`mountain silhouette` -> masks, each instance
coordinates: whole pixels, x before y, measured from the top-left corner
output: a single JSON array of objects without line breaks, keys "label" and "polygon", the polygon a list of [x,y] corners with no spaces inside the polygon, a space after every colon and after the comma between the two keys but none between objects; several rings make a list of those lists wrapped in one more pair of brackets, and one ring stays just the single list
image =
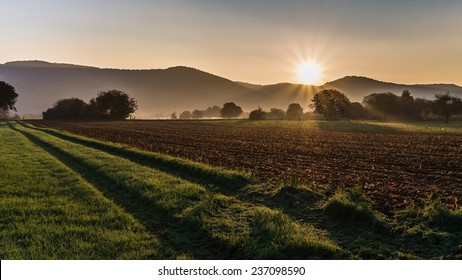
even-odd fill
[{"label": "mountain silhouette", "polygon": [[462,96],[462,87],[451,84],[426,84],[407,85],[378,81],[370,78],[357,76],[348,76],[325,84],[320,88],[329,88],[336,89],[344,93],[353,101],[362,101],[363,97],[372,93],[391,92],[400,95],[405,90],[409,90],[414,97],[418,97],[430,99],[433,99],[436,93],[444,93],[449,91],[452,94],[458,96]]},{"label": "mountain silhouette", "polygon": [[229,80],[195,69],[182,66],[159,70],[137,70],[103,69],[92,67],[51,63],[36,61],[29,62],[11,62],[0,66],[0,79],[14,85],[19,96],[16,106],[19,113],[40,113],[53,105],[59,99],[74,97],[80,98],[86,101],[96,96],[98,92],[112,89],[116,89],[124,91],[137,100],[139,107],[138,113],[140,117],[148,118],[159,113],[169,114],[174,111],[199,108],[205,109],[209,106],[220,105],[229,100],[235,101],[235,97],[249,91],[249,89]]},{"label": "mountain silhouette", "polygon": [[378,81],[364,77],[349,76],[325,84],[320,87],[286,83],[270,85],[258,85],[242,82],[236,82],[193,68],[180,66],[163,69],[142,70],[108,69],[94,67],[38,61],[19,61],[0,64],[0,80],[9,83],[15,87],[19,97],[16,105],[19,114],[39,114],[52,106],[57,100],[65,98],[76,97],[87,101],[101,91],[116,89],[124,91],[137,100],[139,108],[137,118],[152,118],[161,114],[168,115],[175,111],[179,113],[184,110],[205,109],[210,106],[221,105],[227,102],[234,102],[247,111],[253,110],[259,106],[264,109],[277,108],[287,109],[289,103],[300,103],[304,108],[308,108],[309,102],[315,92],[321,89],[334,88],[343,92],[353,101],[361,101],[364,96],[376,92],[392,92],[399,95],[405,89],[410,90],[413,96],[420,97],[433,98],[434,94],[448,91],[455,95],[462,96],[462,88],[455,85],[440,84],[420,85],[403,85]]}]

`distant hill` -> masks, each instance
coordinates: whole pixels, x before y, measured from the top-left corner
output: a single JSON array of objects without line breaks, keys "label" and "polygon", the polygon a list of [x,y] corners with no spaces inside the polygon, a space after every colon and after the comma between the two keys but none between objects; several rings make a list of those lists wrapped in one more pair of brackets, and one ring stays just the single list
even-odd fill
[{"label": "distant hill", "polygon": [[462,88],[456,85],[437,84],[423,85],[403,85],[378,81],[363,77],[350,76],[327,83],[319,87],[304,85],[285,83],[270,85],[258,85],[241,82],[237,82],[192,68],[180,66],[164,69],[139,70],[103,69],[95,67],[37,61],[21,61],[0,64],[0,80],[12,84],[16,89],[19,95],[18,101],[16,105],[19,114],[40,114],[60,99],[73,97],[77,97],[87,101],[101,91],[116,89],[124,91],[137,100],[139,107],[137,118],[153,118],[163,114],[168,115],[175,111],[179,113],[184,110],[205,109],[210,106],[217,105],[221,106],[226,102],[235,102],[247,112],[259,106],[266,110],[274,107],[286,109],[290,103],[300,103],[304,108],[308,108],[309,102],[315,92],[321,89],[334,88],[343,92],[353,101],[361,101],[364,96],[376,92],[391,92],[399,94],[406,89],[410,90],[415,97],[433,98],[434,94],[448,91],[455,95],[462,96]]},{"label": "distant hill", "polygon": [[462,97],[462,87],[456,85],[444,84],[414,85],[405,85],[379,81],[365,77],[349,76],[327,83],[321,86],[314,86],[285,83],[263,86],[257,88],[251,92],[239,97],[239,101],[246,105],[257,106],[267,109],[274,107],[286,109],[289,103],[299,103],[306,109],[314,93],[323,89],[336,89],[346,94],[353,102],[362,102],[363,97],[372,93],[391,92],[399,95],[406,89],[411,91],[412,96],[430,99],[433,99],[436,93],[444,93],[448,91],[454,95]]},{"label": "distant hill", "polygon": [[18,101],[16,105],[19,114],[30,113],[40,113],[50,107],[59,99],[73,97],[77,97],[87,101],[101,91],[116,89],[124,91],[137,100],[139,107],[138,113],[140,117],[148,118],[160,113],[169,114],[175,111],[188,110],[216,105],[221,105],[228,101],[233,101],[237,102],[236,97],[250,91],[250,89],[224,78],[213,75],[196,69],[185,67],[175,67],[159,70],[129,70],[109,69],[31,61],[33,62],[13,62],[0,65],[0,80],[8,82],[15,87],[19,95]]},{"label": "distant hill", "polygon": [[88,66],[84,66],[71,64],[59,63],[53,63],[47,62],[45,61],[35,60],[33,61],[18,61],[8,62],[3,65],[4,66],[10,67],[14,67],[43,68],[73,68],[78,69],[76,68],[85,69],[97,69],[99,68]]},{"label": "distant hill", "polygon": [[344,93],[353,101],[362,101],[363,97],[371,93],[392,92],[399,95],[405,90],[409,90],[414,97],[420,97],[429,99],[433,99],[436,93],[444,93],[449,91],[452,94],[462,97],[462,87],[456,85],[448,84],[409,85],[397,84],[388,82],[384,82],[364,77],[352,76],[349,76],[324,84],[321,89],[330,88],[336,89]]},{"label": "distant hill", "polygon": [[252,84],[251,83],[241,82],[237,81],[236,83],[240,84],[240,85],[249,89],[254,90],[260,89],[265,86],[262,85]]},{"label": "distant hill", "polygon": [[307,107],[313,95],[319,88],[314,86],[286,83],[278,84],[263,86],[249,93],[239,96],[238,100],[243,104],[254,109],[260,107],[267,110],[271,108],[280,108],[285,110],[290,103],[298,103],[307,109]]}]

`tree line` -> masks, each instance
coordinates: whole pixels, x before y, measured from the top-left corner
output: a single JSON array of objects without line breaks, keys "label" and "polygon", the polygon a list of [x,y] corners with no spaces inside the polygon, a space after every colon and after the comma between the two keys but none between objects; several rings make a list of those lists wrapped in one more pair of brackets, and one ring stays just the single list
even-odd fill
[{"label": "tree line", "polygon": [[[404,90],[400,97],[390,92],[382,93],[375,93],[365,96],[362,103],[356,102],[351,102],[346,95],[335,89],[326,89],[315,93],[309,106],[317,114],[328,120],[347,119],[382,119],[387,121],[391,115],[402,120],[424,120],[428,118],[431,113],[438,116],[444,117],[446,122],[449,122],[449,118],[462,112],[462,100],[447,93],[441,94],[436,94],[434,100],[430,100],[423,98],[414,98],[409,90]],[[300,120],[306,118],[306,114],[303,113],[303,109],[297,102],[289,105],[284,119],[281,114],[281,119],[296,120]],[[273,108],[270,112],[266,112],[259,108],[250,112],[249,119],[258,120],[273,118],[271,113],[278,109]]]},{"label": "tree line", "polygon": [[171,115],[171,119],[192,119],[213,118],[220,118],[221,116],[221,112],[222,108],[218,106],[214,106],[212,107],[208,107],[207,109],[203,110],[193,110],[192,112],[187,110],[182,112],[179,116],[178,116],[176,112],[172,113]]},{"label": "tree line", "polygon": [[254,120],[262,120],[266,119],[275,120],[285,120],[283,119],[292,120],[302,120],[307,118],[308,113],[304,113],[301,105],[297,103],[291,103],[286,111],[276,108],[271,108],[269,112],[263,111],[261,108],[251,111],[249,115],[249,119]]},{"label": "tree line", "polygon": [[[432,114],[443,117],[447,123],[451,116],[462,113],[462,99],[446,93],[436,94],[433,100],[422,98],[414,98],[409,90],[404,90],[400,96],[390,92],[370,94],[364,97],[362,103],[350,101],[346,95],[335,89],[326,89],[315,93],[309,106],[318,115],[328,120],[345,119],[382,119],[386,121],[392,116],[404,120],[425,120]],[[78,98],[59,99],[53,106],[42,113],[44,119],[98,119],[121,120],[129,118],[138,108],[136,100],[124,92],[117,90],[110,90],[101,92],[87,103]],[[170,119],[237,118],[243,114],[242,108],[234,103],[224,103],[223,107],[215,106],[203,110],[185,111],[178,116],[174,112]],[[291,103],[286,110],[272,108],[267,112],[259,108],[250,112],[249,119],[256,120],[270,119],[277,120],[300,120],[308,118],[311,113],[304,113],[302,106],[297,103]],[[15,105],[18,95],[14,87],[6,82],[0,81],[0,118],[6,118],[10,110],[16,111]]]},{"label": "tree line", "polygon": [[110,90],[98,93],[97,97],[92,99],[87,103],[78,98],[71,98],[58,100],[53,107],[48,109],[42,113],[43,119],[47,120],[56,119],[97,119],[118,120],[122,120],[126,119],[138,109],[136,100],[124,92],[117,90]]},{"label": "tree line", "polygon": [[[315,93],[308,107],[314,110],[311,112],[305,112],[302,106],[298,103],[291,103],[286,110],[271,107],[270,111],[265,111],[260,107],[250,112],[248,118],[252,120],[301,120],[313,118],[313,113],[327,120],[350,119],[371,119],[376,120],[381,119],[386,121],[392,116],[398,119],[412,121],[429,119],[430,114],[444,117],[446,122],[449,122],[449,118],[462,112],[462,102],[460,98],[452,96],[448,93],[440,94],[436,94],[434,100],[430,100],[423,98],[414,98],[409,90],[404,90],[400,96],[390,92],[380,93],[374,93],[364,97],[362,103],[358,102],[351,102],[347,96],[338,90],[332,89],[326,89]],[[230,118],[238,118],[244,113],[241,108],[234,103],[230,102],[223,105],[223,107],[215,106],[204,110],[184,111],[178,116],[174,112],[171,116],[172,119]]]},{"label": "tree line", "polygon": [[386,122],[391,115],[402,120],[424,120],[428,118],[431,113],[444,117],[447,123],[450,116],[458,114],[462,112],[462,99],[452,96],[448,92],[443,94],[435,94],[434,100],[430,100],[423,98],[414,98],[409,90],[404,90],[400,96],[390,92],[380,93],[375,93],[365,96],[362,103],[351,103],[344,94],[336,90],[324,90],[315,94],[312,105],[316,112],[322,115],[328,119],[342,118],[370,118],[374,119],[381,118]]},{"label": "tree line", "polygon": [[[176,113],[171,114],[171,119],[190,119],[213,118],[221,118],[228,119],[237,118],[241,117],[244,112],[241,107],[237,105],[233,102],[228,102],[223,105],[223,107],[216,106],[210,107],[205,110],[184,111],[177,117]],[[260,120],[264,119],[281,120],[287,119],[292,120],[301,120],[305,118],[302,107],[298,104],[295,103],[290,105],[287,111],[281,109],[275,108],[271,108],[270,112],[265,112],[260,108],[251,112],[250,111],[249,119]]]}]

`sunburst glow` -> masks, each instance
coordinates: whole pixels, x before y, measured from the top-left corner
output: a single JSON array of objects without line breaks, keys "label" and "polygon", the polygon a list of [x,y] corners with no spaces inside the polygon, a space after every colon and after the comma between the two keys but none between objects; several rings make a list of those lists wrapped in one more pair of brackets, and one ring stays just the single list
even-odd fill
[{"label": "sunburst glow", "polygon": [[297,71],[298,79],[300,83],[313,85],[317,84],[321,81],[322,75],[322,70],[321,68],[316,62],[312,61],[307,61],[309,62],[304,62],[299,65]]}]

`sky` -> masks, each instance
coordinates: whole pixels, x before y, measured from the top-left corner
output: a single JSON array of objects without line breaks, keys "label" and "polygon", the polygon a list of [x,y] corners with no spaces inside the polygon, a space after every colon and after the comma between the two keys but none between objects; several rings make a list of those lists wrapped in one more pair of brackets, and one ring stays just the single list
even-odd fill
[{"label": "sky", "polygon": [[270,84],[282,82],[301,82],[296,73],[299,65],[306,61],[315,62],[322,71],[318,85],[348,75],[365,76],[384,81],[412,84],[421,83],[451,83],[462,85],[462,16],[462,0],[431,1],[427,0],[325,0],[171,0],[167,1],[145,0],[0,0],[0,63],[18,60],[39,60],[95,66],[105,68],[140,69],[156,69],[182,65],[197,68],[232,80],[260,84]]}]

